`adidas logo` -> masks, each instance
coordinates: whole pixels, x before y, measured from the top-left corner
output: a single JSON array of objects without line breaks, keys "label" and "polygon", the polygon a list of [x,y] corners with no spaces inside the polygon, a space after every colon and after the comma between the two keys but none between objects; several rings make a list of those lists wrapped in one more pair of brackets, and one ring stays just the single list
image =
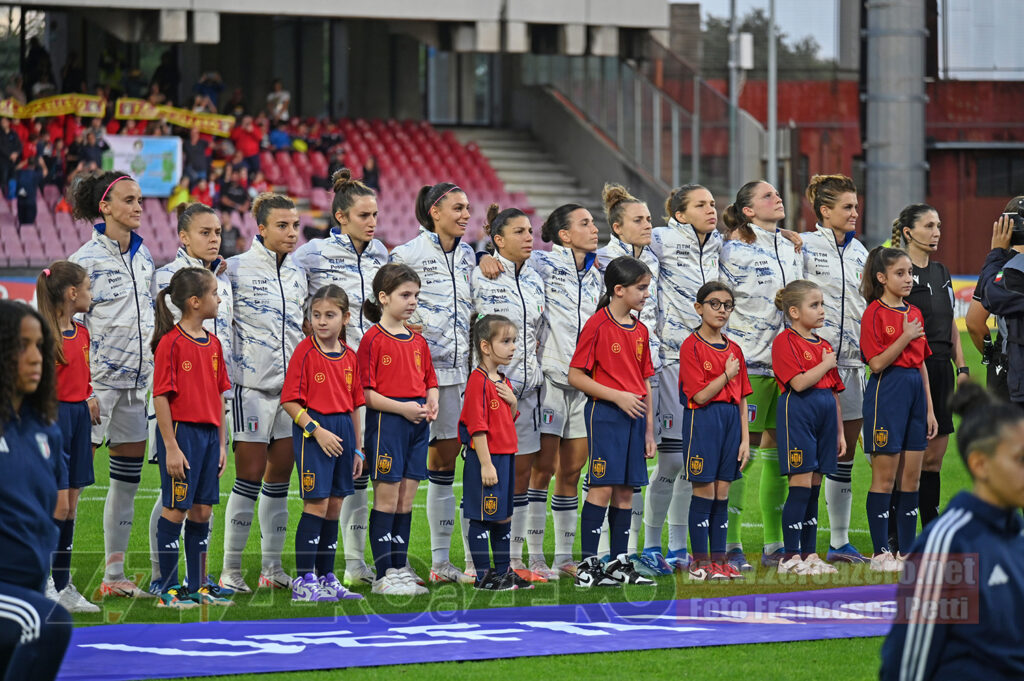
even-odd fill
[{"label": "adidas logo", "polygon": [[889,517],[889,512],[888,510],[876,516],[876,517],[880,519],[888,519]]},{"label": "adidas logo", "polygon": [[319,536],[317,536],[312,539],[307,541],[308,544],[313,545],[318,545],[320,540]]},{"label": "adidas logo", "polygon": [[704,520],[698,524],[698,527],[706,528],[709,527],[709,520]]},{"label": "adidas logo", "polygon": [[179,548],[179,542],[177,539],[166,545],[165,544],[163,548],[167,549],[171,549],[178,550]]},{"label": "adidas logo", "polygon": [[487,540],[489,536],[489,532],[485,532],[481,534],[476,536],[475,539],[482,540]]},{"label": "adidas logo", "polygon": [[1008,576],[1003,569],[1000,564],[997,564],[991,572],[987,585],[988,587],[1007,584],[1009,580]]},{"label": "adidas logo", "polygon": [[337,548],[337,542],[330,544],[328,548],[330,550],[336,550]]},{"label": "adidas logo", "polygon": [[390,532],[389,532],[377,539],[377,543],[392,543],[392,536]]},{"label": "adidas logo", "polygon": [[804,526],[817,526],[817,520],[818,519],[814,518],[810,520],[805,520],[803,523]]},{"label": "adidas logo", "polygon": [[590,531],[592,532],[590,533],[600,535],[602,532],[602,528],[599,527]]},{"label": "adidas logo", "polygon": [[917,508],[913,508],[906,512],[904,516],[911,517],[916,517],[918,514],[918,510]]},{"label": "adidas logo", "polygon": [[796,530],[800,530],[804,527],[802,522],[798,522],[798,523],[791,524],[787,526],[790,529]]}]

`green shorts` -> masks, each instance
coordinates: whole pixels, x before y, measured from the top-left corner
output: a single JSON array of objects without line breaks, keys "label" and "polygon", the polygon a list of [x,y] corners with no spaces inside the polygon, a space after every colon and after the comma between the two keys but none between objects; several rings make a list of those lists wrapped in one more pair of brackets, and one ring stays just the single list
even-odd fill
[{"label": "green shorts", "polygon": [[780,393],[776,380],[773,376],[750,376],[749,379],[753,393],[747,397],[749,432],[754,433],[759,433],[776,428],[776,420],[777,404]]}]

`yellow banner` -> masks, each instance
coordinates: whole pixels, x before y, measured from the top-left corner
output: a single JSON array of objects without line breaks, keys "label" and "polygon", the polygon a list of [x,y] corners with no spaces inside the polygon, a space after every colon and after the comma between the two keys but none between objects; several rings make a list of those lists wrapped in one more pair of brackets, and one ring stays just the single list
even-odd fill
[{"label": "yellow banner", "polygon": [[183,109],[167,106],[154,106],[144,100],[131,98],[119,98],[115,105],[115,117],[124,120],[152,120],[163,119],[174,125],[191,129],[197,129],[201,132],[225,137],[229,136],[235,124],[235,120],[233,116],[203,113],[196,113]]},{"label": "yellow banner", "polygon": [[70,114],[86,117],[103,117],[105,112],[105,102],[103,98],[95,95],[73,94],[63,94],[38,99],[25,104],[13,99],[6,99],[0,102],[0,116],[12,118],[31,118],[56,116]]}]

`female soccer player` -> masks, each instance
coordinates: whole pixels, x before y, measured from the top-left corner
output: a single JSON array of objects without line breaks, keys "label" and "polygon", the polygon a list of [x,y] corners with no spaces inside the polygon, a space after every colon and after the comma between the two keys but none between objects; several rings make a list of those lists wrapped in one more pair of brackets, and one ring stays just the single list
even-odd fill
[{"label": "female soccer player", "polygon": [[140,186],[129,176],[119,171],[78,175],[68,192],[74,218],[96,222],[91,239],[68,258],[88,271],[93,299],[90,311],[82,317],[90,335],[90,362],[94,391],[99,404],[100,424],[92,428],[92,447],[109,444],[110,481],[104,508],[103,525],[106,560],[101,594],[132,597],[150,595],[124,575],[124,558],[133,525],[135,496],[140,481],[147,436],[146,394],[152,378],[153,360],[149,345],[154,323],[151,288],[154,266],[150,253],[137,233],[142,217],[142,200]]},{"label": "female soccer player", "polygon": [[[643,309],[651,279],[649,268],[636,258],[623,256],[609,263],[604,276],[605,291],[594,314],[583,327],[568,373],[569,384],[588,396],[585,413],[588,442],[588,490],[581,517],[581,563],[577,566],[575,584],[584,587],[630,584],[654,585],[653,581],[639,574],[626,553],[628,540],[633,488],[647,485],[646,459],[655,457],[654,423],[646,416],[652,412],[652,397],[649,379],[654,374],[647,328],[632,313]],[[596,554],[606,509],[609,518],[611,561],[603,567]]]},{"label": "female soccer player", "polygon": [[[924,454],[920,481],[919,502],[922,527],[927,526],[939,513],[941,483],[940,476],[942,461],[947,448],[949,436],[954,431],[952,415],[949,405],[956,383],[969,381],[969,369],[965,364],[959,330],[955,322],[953,306],[954,295],[949,271],[943,264],[931,260],[931,255],[937,250],[941,235],[941,222],[935,209],[925,204],[913,204],[904,208],[893,223],[892,245],[906,250],[913,264],[913,286],[906,300],[922,311],[925,332],[931,354],[925,361],[932,403],[938,425],[937,435],[930,440]],[[898,501],[901,491],[894,491],[894,501]],[[957,368],[957,378],[954,379],[952,362]]]},{"label": "female soccer player", "polygon": [[[777,564],[783,553],[781,511],[786,493],[786,480],[777,474],[776,421],[776,408],[779,390],[772,373],[771,344],[783,327],[783,315],[774,307],[772,292],[803,276],[803,262],[779,232],[777,225],[786,216],[782,198],[772,185],[763,181],[753,181],[743,185],[737,194],[735,202],[724,209],[723,220],[728,229],[735,230],[734,238],[723,245],[720,265],[721,277],[732,289],[736,297],[736,310],[729,321],[730,336],[743,348],[753,392],[747,404],[752,446],[759,450],[762,463],[760,490],[764,543],[761,559],[762,565]],[[730,492],[730,507],[743,508],[742,487],[734,485]],[[740,547],[730,544],[730,562],[741,569]],[[741,518],[738,513],[730,522],[738,530]]]},{"label": "female soccer player", "polygon": [[53,336],[62,342],[55,345],[58,417],[63,444],[63,456],[67,478],[58,482],[58,500],[53,516],[59,530],[57,549],[53,556],[52,575],[47,586],[49,596],[70,612],[99,612],[99,607],[91,603],[80,594],[71,581],[70,568],[76,515],[81,490],[94,483],[93,456],[91,445],[91,426],[99,421],[99,403],[93,395],[90,379],[89,354],[90,339],[87,329],[73,319],[74,315],[87,313],[92,301],[89,277],[83,267],[64,260],[53,263],[38,276],[37,283],[37,298],[39,311]]},{"label": "female soccer player", "polygon": [[[538,340],[545,327],[544,282],[531,264],[533,233],[528,216],[516,208],[500,210],[496,203],[488,208],[486,230],[495,248],[494,257],[503,268],[495,279],[489,279],[478,266],[472,275],[473,305],[478,314],[505,316],[518,330],[513,356],[504,371],[516,397],[520,416],[515,422],[518,449],[515,459],[515,479],[511,526],[511,566],[521,578],[530,581],[547,581],[545,576],[526,567],[523,557],[527,534],[528,491],[534,458],[540,448],[541,430],[540,398],[543,381],[537,354]],[[530,553],[531,564],[536,559],[544,563],[542,546],[539,554]]]},{"label": "female soccer player", "polygon": [[852,473],[854,456],[863,421],[862,414],[865,374],[859,348],[861,322],[866,306],[860,287],[868,250],[854,237],[858,215],[856,186],[851,179],[842,175],[814,175],[805,191],[818,219],[815,231],[805,235],[803,253],[805,278],[821,287],[825,309],[824,325],[816,332],[834,348],[840,377],[845,388],[839,395],[845,447],[838,460],[836,472],[825,476],[823,484],[829,518],[830,547],[826,556],[827,561],[859,563],[867,561],[848,540],[852,503]]},{"label": "female soccer player", "polygon": [[462,393],[469,372],[470,352],[469,330],[473,311],[470,278],[477,261],[471,245],[461,242],[470,214],[468,200],[464,191],[451,182],[422,187],[416,199],[415,212],[421,227],[418,237],[392,250],[391,262],[409,265],[419,275],[422,285],[417,313],[410,321],[419,325],[429,346],[439,385],[439,408],[437,419],[430,423],[430,453],[428,459],[427,513],[431,536],[432,563],[430,581],[472,583],[472,579],[450,562],[451,537],[453,532],[456,506],[453,490],[455,462],[459,452],[458,425]]},{"label": "female soccer player", "polygon": [[314,333],[300,342],[289,363],[281,398],[283,408],[293,420],[293,443],[303,509],[295,534],[296,567],[298,578],[293,581],[292,601],[333,602],[343,599],[362,599],[361,595],[348,591],[337,578],[334,571],[340,516],[344,500],[354,492],[354,480],[362,474],[361,430],[357,408],[365,403],[355,353],[343,340],[351,316],[347,294],[337,285],[329,284],[315,291],[310,303],[309,320]]},{"label": "female soccer player", "polygon": [[0,525],[0,600],[0,677],[49,681],[56,678],[71,636],[72,620],[64,608],[46,598],[41,591],[50,569],[51,554],[57,542],[58,533],[51,516],[57,502],[57,481],[63,462],[60,430],[57,426],[55,338],[39,314],[23,303],[1,300],[0,305],[0,345],[4,355],[0,368],[0,450],[0,517],[18,519],[16,523],[9,520]]},{"label": "female soccer player", "polygon": [[373,593],[407,595],[426,594],[408,563],[412,504],[420,481],[427,477],[427,453],[430,423],[438,416],[438,386],[428,343],[420,334],[409,329],[406,324],[417,308],[421,279],[408,265],[387,264],[378,271],[373,280],[373,296],[365,300],[363,313],[374,325],[365,334],[356,355],[366,402],[365,452],[374,488],[374,505],[369,518],[369,537],[376,567],[377,578],[373,585]]},{"label": "female soccer player", "polygon": [[685,452],[683,475],[692,484],[693,493],[688,510],[691,542],[694,552],[689,568],[690,580],[700,581],[744,578],[742,573],[727,561],[726,546],[729,520],[727,507],[730,484],[741,477],[750,457],[746,402],[751,389],[742,350],[722,333],[735,306],[733,294],[727,286],[717,281],[709,281],[696,290],[694,307],[701,321],[699,328],[686,338],[681,347],[678,365],[680,378],[678,399],[684,406],[680,444]]},{"label": "female soccer player", "polygon": [[806,280],[795,280],[776,294],[775,305],[786,315],[788,326],[774,341],[772,351],[772,366],[781,394],[778,400],[779,473],[788,477],[789,488],[783,511],[784,558],[778,564],[779,573],[807,574],[814,575],[838,572],[835,568],[819,558],[816,547],[818,504],[822,476],[835,472],[838,455],[844,452],[846,443],[842,433],[842,418],[838,394],[845,390],[837,368],[837,356],[831,345],[814,332],[824,324],[826,314],[821,288]]},{"label": "female soccer player", "polygon": [[[372,324],[363,316],[362,303],[371,293],[372,281],[380,267],[387,263],[389,255],[385,244],[374,237],[378,216],[376,192],[361,182],[353,179],[348,168],[341,168],[332,177],[334,196],[331,212],[338,224],[325,239],[314,239],[299,247],[292,257],[306,273],[310,294],[329,284],[335,284],[347,293],[352,309],[345,331],[345,343],[355,352],[364,333]],[[354,492],[343,504],[339,520],[345,554],[344,585],[349,586],[359,582],[372,583],[376,576],[365,562],[366,533],[368,520],[367,492],[370,472],[364,467],[363,474],[354,481]]]},{"label": "female soccer player", "polygon": [[[226,435],[222,394],[231,388],[220,340],[204,328],[204,321],[217,318],[219,307],[218,280],[207,268],[184,268],[175,273],[156,299],[156,326],[151,344],[155,355],[154,406],[159,433],[156,446],[160,471],[163,512],[156,531],[162,579],[158,607],[189,608],[198,605],[231,605],[232,601],[206,587],[205,556],[212,505],[219,503],[219,478],[226,465]],[[179,540],[183,522],[187,585],[181,586],[178,579]],[[176,325],[166,301],[169,297],[180,312],[180,321]]]},{"label": "female soccer player", "polygon": [[[908,549],[915,569],[898,591],[899,613],[882,647],[881,681],[904,681],[961,678],[1012,679],[1024,677],[1024,653],[1017,624],[1024,601],[1019,585],[1024,583],[1024,568],[1019,559],[1024,551],[1024,526],[1019,509],[1024,506],[1024,418],[1017,406],[993,401],[979,385],[966,384],[953,399],[955,412],[962,417],[957,436],[958,450],[973,481],[973,490],[960,492]],[[951,611],[947,605],[963,603],[968,588],[962,579],[959,584],[944,583],[947,575],[974,576],[973,595],[961,621],[942,617]]]},{"label": "female soccer player", "polygon": [[282,568],[281,557],[288,526],[287,494],[294,461],[291,439],[291,420],[279,403],[288,361],[302,337],[303,308],[307,292],[306,274],[288,255],[295,249],[301,224],[293,201],[283,195],[264,193],[254,199],[252,209],[259,230],[247,252],[228,259],[227,273],[233,296],[233,347],[235,360],[234,439],[236,478],[225,512],[224,568],[220,585],[238,591],[251,592],[241,573],[241,555],[247,542],[257,497],[263,489],[258,513],[262,542],[262,564],[259,585],[277,588],[291,588],[291,576]]},{"label": "female soccer player", "polygon": [[869,252],[861,293],[869,303],[862,323],[860,344],[862,354],[872,372],[864,391],[864,450],[871,455],[872,483],[867,497],[866,506],[874,554],[869,567],[876,571],[899,571],[902,563],[889,551],[887,525],[892,491],[899,470],[901,494],[897,508],[898,541],[902,547],[910,547],[916,533],[919,479],[923,454],[929,440],[935,436],[938,426],[935,419],[924,361],[930,354],[923,327],[921,310],[905,301],[913,286],[912,263],[906,253],[897,249],[879,247]]}]

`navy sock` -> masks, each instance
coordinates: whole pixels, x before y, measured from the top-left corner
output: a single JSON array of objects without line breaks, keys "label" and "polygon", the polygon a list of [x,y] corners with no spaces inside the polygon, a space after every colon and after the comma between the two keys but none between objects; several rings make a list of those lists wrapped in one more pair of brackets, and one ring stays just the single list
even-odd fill
[{"label": "navy sock", "polygon": [[713,508],[714,500],[698,496],[694,494],[691,498],[689,511],[688,526],[691,545],[694,560],[705,561],[709,560],[709,539],[710,517]]},{"label": "navy sock", "polygon": [[919,495],[919,503],[922,529],[937,517],[939,513],[941,486],[940,472],[934,471],[922,471],[920,476]]},{"label": "navy sock", "polygon": [[803,521],[800,542],[801,552],[804,557],[816,552],[816,542],[818,525],[817,520],[820,490],[820,485],[809,487],[809,494],[808,501]]},{"label": "navy sock", "polygon": [[334,572],[339,532],[339,519],[330,520],[324,519],[322,524],[315,565],[316,573],[322,577]]},{"label": "navy sock", "polygon": [[179,585],[178,573],[179,551],[179,539],[182,528],[182,523],[175,523],[161,516],[158,521],[157,532],[157,537],[159,561],[162,579],[162,591],[166,591],[170,587]]},{"label": "navy sock", "polygon": [[726,549],[728,525],[728,499],[714,499],[711,505],[708,528],[711,559],[716,562],[724,563],[726,559]]},{"label": "navy sock", "polygon": [[481,581],[490,567],[490,557],[488,547],[488,530],[487,523],[477,520],[469,520],[468,542],[473,559],[474,566],[476,570],[478,581]]},{"label": "navy sock", "polygon": [[372,509],[369,516],[369,527],[368,534],[375,566],[377,579],[383,578],[387,570],[392,567],[391,550],[392,552],[391,532],[394,522],[394,514]]},{"label": "navy sock", "polygon": [[585,559],[597,554],[603,524],[605,519],[606,509],[593,504],[588,501],[584,501],[580,516],[581,550],[581,557]]},{"label": "navy sock", "polygon": [[296,571],[299,577],[315,572],[315,564],[322,530],[323,518],[303,511],[296,528],[295,537],[295,551]]},{"label": "navy sock", "polygon": [[511,526],[510,522],[500,523],[491,522],[490,525],[490,544],[494,562],[494,569],[497,574],[504,574],[508,572],[510,567],[510,558]]},{"label": "navy sock", "polygon": [[898,489],[894,489],[890,497],[889,506],[889,513],[887,523],[888,536],[891,544],[894,540],[898,548],[898,534],[899,534],[897,521],[899,505],[902,492]]},{"label": "navy sock", "polygon": [[206,576],[203,569],[205,564],[204,556],[208,549],[209,523],[194,522],[186,519],[184,523],[184,541],[186,568],[186,580],[190,591],[195,591],[205,583]]},{"label": "navy sock", "polygon": [[907,553],[916,537],[919,495],[918,491],[910,492],[905,491],[901,493],[897,510],[898,516],[897,520],[898,542],[901,553]]},{"label": "navy sock", "polygon": [[64,589],[70,581],[70,567],[75,523],[75,519],[71,518],[63,521],[53,520],[58,529],[59,535],[57,547],[52,563],[52,575],[55,588],[58,592]]},{"label": "navy sock", "polygon": [[871,539],[874,554],[880,554],[888,550],[888,520],[890,512],[890,494],[884,493],[871,492],[867,493],[866,509]]},{"label": "navy sock", "polygon": [[407,564],[409,535],[411,527],[411,512],[409,513],[401,513],[395,514],[392,529],[392,567],[399,569],[403,568]]},{"label": "navy sock", "polygon": [[612,506],[608,510],[609,530],[610,534],[609,539],[609,546],[610,554],[613,559],[620,555],[627,553],[628,547],[629,531],[632,513],[632,508],[627,508],[623,509]]},{"label": "navy sock", "polygon": [[803,523],[807,510],[808,500],[811,493],[810,488],[797,486],[790,486],[786,500],[783,507],[782,518],[784,549],[787,559],[793,555],[800,554],[800,546]]}]

